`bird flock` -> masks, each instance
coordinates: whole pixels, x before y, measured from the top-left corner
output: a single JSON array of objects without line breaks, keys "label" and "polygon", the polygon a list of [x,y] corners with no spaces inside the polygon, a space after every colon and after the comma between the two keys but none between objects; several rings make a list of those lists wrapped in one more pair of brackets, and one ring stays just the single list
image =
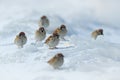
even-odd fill
[{"label": "bird flock", "polygon": [[[49,49],[54,49],[58,48],[56,46],[59,44],[60,40],[60,39],[65,40],[64,36],[65,37],[67,35],[67,31],[68,32],[66,27],[63,23],[62,25],[53,31],[53,33],[46,39],[44,43],[47,45],[48,45]],[[50,22],[48,18],[47,19],[47,15],[46,17],[45,15],[41,17],[39,21],[39,30],[38,28],[35,32],[35,40],[36,42],[40,42],[44,40],[46,37],[46,29],[50,24]],[[54,56],[49,60],[48,59],[48,64],[49,64],[55,69],[59,69],[59,67],[61,67],[63,65],[64,61],[64,55],[62,53],[58,53]],[[21,32],[17,35],[16,36],[14,40],[14,44],[17,45],[18,48],[23,48],[23,47],[27,42],[27,35],[26,37],[25,32]],[[96,29],[98,30],[94,30],[91,34],[92,38],[96,40],[99,35],[103,35],[103,29]]]}]

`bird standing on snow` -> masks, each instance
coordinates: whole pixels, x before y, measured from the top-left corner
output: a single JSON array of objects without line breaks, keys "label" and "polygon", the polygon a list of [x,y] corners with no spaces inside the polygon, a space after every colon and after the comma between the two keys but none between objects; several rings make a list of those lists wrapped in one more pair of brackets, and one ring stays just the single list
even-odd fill
[{"label": "bird standing on snow", "polygon": [[25,45],[27,41],[27,38],[24,32],[20,32],[19,35],[17,35],[14,41],[14,42],[18,47],[19,48],[23,48],[23,45]]},{"label": "bird standing on snow", "polygon": [[63,65],[64,61],[64,57],[62,53],[59,53],[57,54],[52,58],[48,61],[48,65],[49,64],[55,69],[57,69]]},{"label": "bird standing on snow", "polygon": [[62,25],[54,31],[53,34],[57,33],[60,37],[61,39],[66,40],[64,38],[67,33],[67,30],[65,25]]},{"label": "bird standing on snow", "polygon": [[44,40],[46,36],[46,32],[44,28],[45,27],[41,27],[37,30],[36,30],[35,34],[35,38],[36,42],[38,42]]},{"label": "bird standing on snow", "polygon": [[103,29],[98,29],[94,31],[93,31],[91,35],[92,35],[92,39],[93,38],[96,40],[99,35],[105,35],[103,33]]},{"label": "bird standing on snow", "polygon": [[49,47],[49,49],[55,49],[59,42],[60,41],[59,36],[59,35],[55,33],[56,34],[53,34],[47,38],[45,42]]},{"label": "bird standing on snow", "polygon": [[48,27],[50,23],[49,22],[49,18],[48,20],[47,16],[42,16],[40,19],[39,23],[39,27],[42,27],[47,28]]}]

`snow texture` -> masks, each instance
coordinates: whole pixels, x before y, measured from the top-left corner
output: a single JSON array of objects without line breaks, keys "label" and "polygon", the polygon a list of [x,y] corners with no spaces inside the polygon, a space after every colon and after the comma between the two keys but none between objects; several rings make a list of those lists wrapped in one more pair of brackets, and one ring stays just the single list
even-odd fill
[{"label": "snow texture", "polygon": [[[120,39],[119,34],[120,36],[120,22],[119,24],[120,18],[120,10],[118,9],[120,6],[120,1],[116,0],[60,0],[62,1],[54,0],[1,0],[0,3],[0,59],[0,80],[120,80]],[[47,29],[47,37],[58,27],[62,24],[66,24],[69,33],[65,36],[66,41],[61,40],[58,46],[57,45],[58,49],[50,50],[47,45],[44,44],[44,40],[41,44],[35,44],[34,34],[36,29],[38,29],[38,21],[42,15],[46,15],[50,20],[50,25]],[[63,53],[65,62],[61,68],[55,71],[51,66],[47,64],[47,61],[57,53]],[[22,49],[18,49],[16,45],[13,43],[16,35],[23,30],[26,33],[28,40],[27,44]],[[104,32],[104,36],[99,36],[96,41],[91,38],[91,32],[99,28],[103,28]]]}]

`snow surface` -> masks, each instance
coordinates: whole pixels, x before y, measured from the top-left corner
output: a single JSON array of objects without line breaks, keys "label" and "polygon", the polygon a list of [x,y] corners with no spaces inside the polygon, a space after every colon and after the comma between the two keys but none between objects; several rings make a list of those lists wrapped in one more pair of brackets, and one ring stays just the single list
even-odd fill
[{"label": "snow surface", "polygon": [[[119,13],[120,15],[120,10],[118,9],[120,6],[120,0],[63,0],[57,1],[59,0],[8,0],[0,0],[0,80],[120,80],[120,39],[119,34],[120,36],[120,29],[119,24],[120,18]],[[49,50],[47,46],[43,43],[35,45],[34,34],[35,30],[38,29],[38,24],[39,18],[43,15],[47,15],[50,20],[50,25],[48,29],[47,36],[49,36],[53,30],[62,24],[64,24],[67,26],[68,32],[67,36],[65,37],[66,41],[61,41],[59,45],[58,44],[58,49],[53,50]],[[58,70],[54,70],[51,66],[46,63],[52,57],[59,52],[63,53],[65,57],[65,61],[63,66]],[[26,45],[22,49],[18,49],[13,43],[15,35],[22,31],[26,32],[27,38],[28,36],[28,41]],[[90,35],[92,31],[99,28],[104,28],[104,36],[99,36],[97,40],[93,40]]]}]

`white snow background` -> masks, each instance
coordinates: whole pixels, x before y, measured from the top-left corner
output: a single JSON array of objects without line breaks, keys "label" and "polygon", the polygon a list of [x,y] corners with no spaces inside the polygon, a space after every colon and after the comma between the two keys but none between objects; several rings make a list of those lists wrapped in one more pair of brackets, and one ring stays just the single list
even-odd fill
[{"label": "white snow background", "polygon": [[[120,1],[118,0],[0,0],[0,80],[120,80],[120,25]],[[43,44],[41,45],[34,45],[35,42],[34,37],[34,33],[37,28],[38,30],[38,21],[42,15],[46,15],[50,20],[50,25],[48,29],[47,36],[49,36],[52,31],[62,24],[64,24],[67,26],[68,32],[67,36],[64,38],[68,41],[60,41],[59,46],[58,44],[58,49],[53,50],[49,50],[47,46]],[[64,59],[65,61],[63,65],[59,70],[55,70],[47,64],[47,61],[57,53],[62,52],[65,57]],[[13,44],[15,35],[22,31],[26,33],[28,40],[27,44],[22,49],[18,49],[16,45]],[[97,40],[91,39],[91,32],[99,28],[104,28],[104,36],[99,36]]]}]

